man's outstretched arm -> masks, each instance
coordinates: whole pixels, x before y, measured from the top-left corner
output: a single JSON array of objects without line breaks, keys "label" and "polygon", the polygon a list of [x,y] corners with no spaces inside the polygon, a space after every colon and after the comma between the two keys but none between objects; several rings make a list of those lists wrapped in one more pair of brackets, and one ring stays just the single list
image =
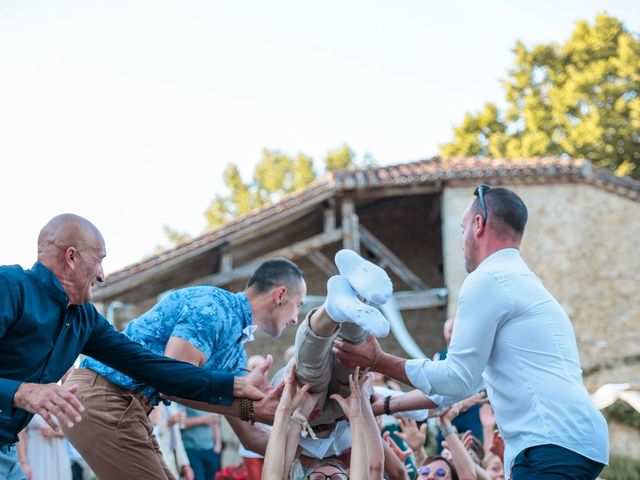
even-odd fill
[{"label": "man's outstretched arm", "polygon": [[100,316],[97,326],[82,352],[123,373],[147,384],[166,394],[216,404],[229,405],[234,396],[262,399],[266,394],[258,386],[249,384],[247,377],[234,377],[232,373],[221,371],[209,371],[185,362],[175,360],[152,352],[112,328],[104,318]]}]

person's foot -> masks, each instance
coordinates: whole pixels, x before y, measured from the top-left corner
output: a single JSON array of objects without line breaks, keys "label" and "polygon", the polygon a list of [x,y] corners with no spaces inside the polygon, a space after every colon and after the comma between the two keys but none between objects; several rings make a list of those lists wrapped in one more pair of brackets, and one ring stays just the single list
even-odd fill
[{"label": "person's foot", "polygon": [[341,276],[345,277],[354,290],[368,301],[381,305],[386,303],[392,294],[393,288],[392,282],[387,274],[383,269],[361,257],[353,251],[348,249],[342,249],[335,254],[335,262]]},{"label": "person's foot", "polygon": [[333,320],[338,323],[349,322],[356,324],[376,337],[384,337],[389,334],[390,327],[389,323],[379,310],[361,301],[347,279],[339,275],[330,278],[327,283],[327,295],[325,303],[325,308],[329,316]]}]

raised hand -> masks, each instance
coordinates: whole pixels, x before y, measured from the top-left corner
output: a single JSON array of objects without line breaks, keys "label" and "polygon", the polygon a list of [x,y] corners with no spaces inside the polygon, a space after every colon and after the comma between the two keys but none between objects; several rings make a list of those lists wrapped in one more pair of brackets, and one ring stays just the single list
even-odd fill
[{"label": "raised hand", "polygon": [[78,390],[78,386],[65,387],[52,383],[48,384],[22,383],[18,388],[14,396],[13,405],[18,408],[21,408],[29,412],[39,414],[55,432],[60,432],[59,427],[54,420],[53,416],[70,428],[76,423],[81,421],[81,412],[85,411],[80,401],[75,394]]},{"label": "raised hand", "polygon": [[471,430],[468,430],[464,432],[460,438],[466,450],[470,451],[471,450],[474,443],[474,441],[473,434]]},{"label": "raised hand", "polygon": [[340,406],[345,413],[350,419],[360,417],[362,416],[362,402],[363,396],[362,391],[362,387],[367,380],[368,376],[367,374],[360,375],[360,368],[356,366],[354,373],[349,375],[349,382],[351,394],[347,400],[338,394],[332,394],[330,398],[334,399]]},{"label": "raised hand", "polygon": [[396,433],[397,436],[405,441],[411,450],[415,451],[421,448],[425,443],[427,435],[427,423],[425,422],[418,428],[416,420],[402,417],[398,417],[397,422],[402,431]]},{"label": "raised hand", "polygon": [[489,450],[492,453],[496,455],[504,461],[504,452],[505,446],[504,441],[499,432],[495,431],[492,436],[491,443]]},{"label": "raised hand", "polygon": [[479,411],[480,421],[483,427],[489,427],[493,429],[495,425],[495,418],[493,410],[490,404],[486,403],[481,407]]},{"label": "raised hand", "polygon": [[402,463],[412,454],[412,449],[410,448],[406,450],[402,450],[392,437],[388,431],[383,434],[383,438],[386,443],[390,446],[392,450],[400,460]]},{"label": "raised hand", "polygon": [[272,388],[267,380],[266,375],[273,361],[272,355],[268,355],[264,363],[255,368],[244,377],[234,377],[233,397],[246,397],[255,400],[262,400],[272,389]]},{"label": "raised hand", "polygon": [[460,413],[460,402],[459,402],[444,410],[438,419],[438,424],[440,428],[444,428],[446,426],[451,424],[452,420],[456,418]]},{"label": "raised hand", "polygon": [[276,388],[272,388],[261,400],[253,402],[254,411],[257,421],[269,424],[273,424],[275,414],[280,402],[285,386],[284,378]]},{"label": "raised hand", "polygon": [[296,365],[294,363],[286,374],[284,381],[284,390],[279,404],[278,409],[285,410],[292,412],[305,402],[305,401],[309,395],[310,384],[298,388],[296,373]]}]

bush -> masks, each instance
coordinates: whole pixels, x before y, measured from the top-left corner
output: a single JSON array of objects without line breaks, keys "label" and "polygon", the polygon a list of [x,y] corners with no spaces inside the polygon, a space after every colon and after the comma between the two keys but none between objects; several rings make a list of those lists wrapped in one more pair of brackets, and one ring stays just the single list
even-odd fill
[{"label": "bush", "polygon": [[628,457],[612,455],[611,454],[609,466],[605,467],[600,476],[602,479],[609,480],[636,480],[640,479],[640,460],[633,459]]}]

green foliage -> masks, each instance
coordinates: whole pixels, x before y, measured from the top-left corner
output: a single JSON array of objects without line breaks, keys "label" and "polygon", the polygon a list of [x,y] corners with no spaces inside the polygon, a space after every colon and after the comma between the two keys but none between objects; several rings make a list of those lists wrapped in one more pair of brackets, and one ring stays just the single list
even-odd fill
[{"label": "green foliage", "polygon": [[611,420],[639,430],[640,430],[640,413],[623,400],[618,400],[602,411],[607,420]]},{"label": "green foliage", "polygon": [[537,45],[529,49],[519,41],[514,48],[515,64],[504,84],[507,107],[503,112],[490,102],[478,113],[466,114],[461,124],[454,128],[453,142],[441,146],[441,152],[444,157],[473,155],[514,158],[548,155],[557,156],[565,154],[575,158],[586,158],[597,166],[609,168],[622,175],[630,175],[640,178],[640,99],[640,39],[636,35],[627,31],[619,20],[605,14],[599,14],[592,26],[584,21],[578,22],[570,39],[564,44]]},{"label": "green foliage", "polygon": [[637,480],[640,476],[640,460],[630,458],[621,456],[611,455],[609,465],[605,467],[601,473],[600,478],[603,478],[607,480]]},{"label": "green foliage", "polygon": [[[264,149],[261,159],[254,169],[252,181],[247,183],[243,181],[237,167],[233,164],[227,165],[223,174],[224,182],[230,193],[225,196],[217,194],[204,214],[210,229],[221,225],[236,217],[255,209],[279,200],[282,196],[302,189],[318,178],[312,158],[302,153],[292,157],[280,151]],[[356,167],[355,153],[345,144],[340,147],[328,152],[324,162],[325,170],[329,171]],[[371,158],[367,157],[366,164],[372,164]]]}]

